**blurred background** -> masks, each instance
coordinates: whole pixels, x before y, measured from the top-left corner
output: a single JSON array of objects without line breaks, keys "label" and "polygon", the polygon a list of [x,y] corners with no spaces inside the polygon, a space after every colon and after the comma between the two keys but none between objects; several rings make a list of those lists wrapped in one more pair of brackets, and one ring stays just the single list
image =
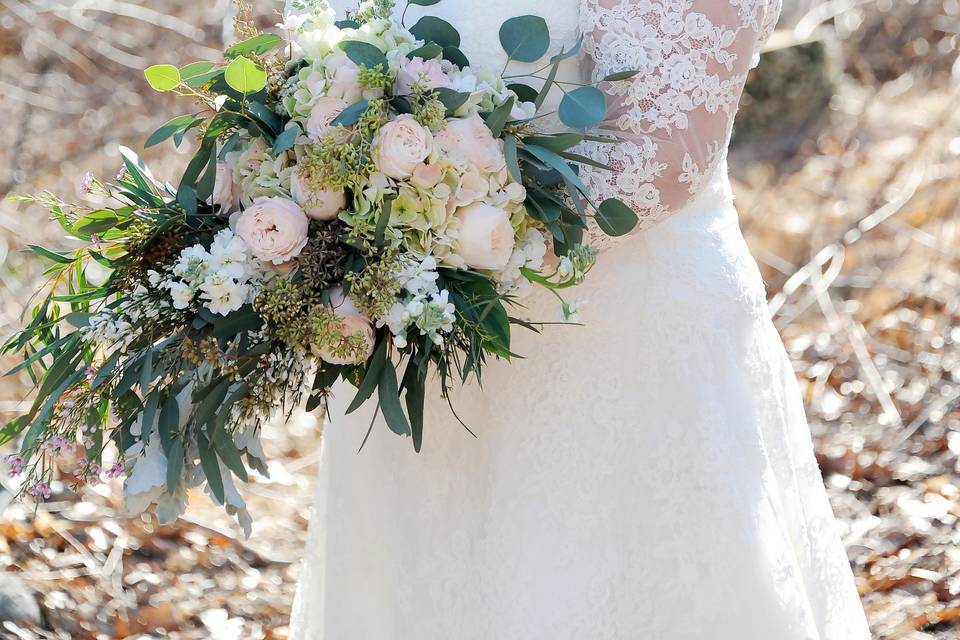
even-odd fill
[{"label": "blurred background", "polygon": [[[766,279],[773,313],[801,381],[820,461],[874,634],[878,639],[923,640],[960,638],[960,264],[960,64],[960,0],[786,0],[782,21],[746,94],[730,162],[744,229]],[[15,481],[4,476],[0,502],[0,617],[34,621],[0,628],[0,636],[24,638],[284,638],[309,514],[320,424],[315,416],[304,415],[267,433],[272,476],[246,489],[257,524],[249,541],[202,495],[195,496],[188,517],[171,527],[158,527],[150,517],[124,518],[115,486],[88,486],[78,494],[56,485],[53,498],[39,506],[14,502]],[[66,249],[56,227],[40,209],[4,200],[8,195],[52,190],[71,200],[86,170],[110,179],[120,167],[118,143],[135,148],[155,128],[184,108],[149,90],[139,71],[150,64],[216,57],[232,31],[229,0],[0,0],[0,228],[0,335],[12,334],[40,281],[42,265],[21,250],[28,242]],[[15,416],[30,389],[29,378],[0,378],[0,420]],[[172,179],[189,158],[166,144],[144,154],[157,175]],[[258,0],[254,7],[264,28],[276,23],[280,1]]]}]

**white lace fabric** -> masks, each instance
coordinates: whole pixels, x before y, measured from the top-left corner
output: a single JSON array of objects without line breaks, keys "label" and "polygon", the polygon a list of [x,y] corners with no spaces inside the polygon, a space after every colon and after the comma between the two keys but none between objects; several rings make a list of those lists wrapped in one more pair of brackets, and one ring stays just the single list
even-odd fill
[{"label": "white lace fabric", "polygon": [[[638,232],[683,208],[713,177],[724,162],[738,103],[749,71],[757,59],[756,52],[774,30],[781,0],[582,0],[580,21],[590,72],[595,82],[626,69],[640,72],[629,80],[602,84],[608,96],[609,116],[600,128],[622,140],[619,144],[586,143],[584,154],[611,167],[610,171],[585,166],[581,177],[599,201],[611,196],[624,200],[639,216]],[[603,246],[613,243],[593,232],[593,244]]]}]

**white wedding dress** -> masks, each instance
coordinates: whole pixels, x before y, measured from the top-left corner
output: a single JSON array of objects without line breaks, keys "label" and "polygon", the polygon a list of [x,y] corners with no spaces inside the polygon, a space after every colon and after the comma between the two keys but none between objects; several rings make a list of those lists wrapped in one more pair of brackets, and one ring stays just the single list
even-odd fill
[{"label": "white wedding dress", "polygon": [[[584,54],[562,70],[566,80],[639,67],[637,78],[608,88],[615,111],[608,125],[628,140],[618,146],[585,150],[617,167],[617,173],[585,172],[590,187],[630,202],[641,216],[640,232],[616,243],[602,241],[598,265],[576,295],[587,300],[582,327],[550,326],[539,336],[521,329],[514,332],[514,350],[527,359],[490,363],[481,390],[475,383],[454,394],[454,406],[478,437],[469,436],[438,397],[428,403],[422,454],[379,422],[362,452],[357,453],[373,412],[372,404],[347,417],[341,412],[354,395],[348,387],[335,396],[323,438],[319,486],[291,629],[298,640],[867,640],[867,625],[815,460],[794,373],[766,310],[764,284],[740,232],[726,171],[726,150],[736,106],[755,51],[776,20],[778,0],[443,0],[425,10],[457,25],[472,63],[500,68],[504,61],[496,35],[503,19],[531,13],[547,18],[557,48],[584,34]],[[555,298],[540,293],[527,302],[529,317],[553,321],[557,314]]]}]

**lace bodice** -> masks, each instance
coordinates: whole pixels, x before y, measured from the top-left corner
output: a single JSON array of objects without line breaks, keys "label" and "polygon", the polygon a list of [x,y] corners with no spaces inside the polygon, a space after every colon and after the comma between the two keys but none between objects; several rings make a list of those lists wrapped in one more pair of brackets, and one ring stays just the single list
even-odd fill
[{"label": "lace bodice", "polygon": [[612,172],[588,167],[582,177],[598,199],[617,196],[629,204],[640,216],[640,230],[685,207],[723,168],[735,114],[747,75],[757,58],[758,49],[772,32],[779,14],[781,0],[582,0],[580,22],[590,76],[596,81],[622,70],[635,69],[640,72],[627,82],[602,83],[610,103],[609,117],[602,127],[624,140],[619,145],[587,144],[585,154],[614,168]]}]

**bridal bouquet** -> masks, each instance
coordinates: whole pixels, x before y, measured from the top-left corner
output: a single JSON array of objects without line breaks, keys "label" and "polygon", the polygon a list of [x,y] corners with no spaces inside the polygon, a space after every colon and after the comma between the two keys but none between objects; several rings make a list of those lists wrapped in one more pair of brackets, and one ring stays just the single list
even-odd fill
[{"label": "bridal bouquet", "polygon": [[[339,23],[324,0],[292,0],[283,28],[289,38],[256,31],[242,15],[237,24],[246,39],[224,51],[224,60],[149,67],[145,79],[156,90],[186,96],[197,111],[171,119],[151,135],[145,146],[196,139],[199,145],[177,185],[158,180],[132,151],[122,148],[123,169],[112,183],[86,176],[81,187],[112,205],[96,208],[68,204],[50,194],[23,199],[46,204],[65,231],[83,246],[69,254],[31,245],[30,250],[50,261],[50,282],[25,329],[5,343],[38,384],[35,403],[0,432],[2,442],[23,436],[19,454],[7,457],[13,473],[27,473],[26,492],[45,497],[59,457],[79,457],[78,482],[125,474],[125,499],[130,510],[156,509],[162,522],[183,513],[188,489],[205,484],[209,494],[249,528],[250,519],[232,478],[246,481],[249,469],[267,472],[258,439],[261,428],[275,413],[319,406],[339,379],[357,387],[349,411],[374,401],[390,429],[421,447],[428,378],[438,379],[437,392],[445,398],[452,382],[480,376],[486,357],[511,358],[511,324],[538,329],[507,310],[533,284],[556,292],[581,282],[597,258],[583,240],[589,220],[610,236],[628,233],[638,220],[618,199],[595,202],[578,176],[578,165],[594,162],[570,150],[586,139],[611,144],[613,139],[577,133],[597,125],[607,115],[604,95],[593,85],[559,87],[557,72],[562,59],[578,54],[579,44],[551,55],[535,88],[495,70],[471,68],[453,25],[428,15],[409,28],[391,19],[392,1],[363,2],[357,12]],[[510,61],[536,62],[550,53],[547,23],[537,16],[506,19],[498,35]],[[539,126],[545,97],[554,88],[565,92],[557,112],[564,130],[549,133]],[[105,470],[104,451],[111,440],[120,456]],[[104,266],[110,275],[99,282],[91,277],[91,261]],[[433,5],[440,0],[410,0],[411,5]]]}]

